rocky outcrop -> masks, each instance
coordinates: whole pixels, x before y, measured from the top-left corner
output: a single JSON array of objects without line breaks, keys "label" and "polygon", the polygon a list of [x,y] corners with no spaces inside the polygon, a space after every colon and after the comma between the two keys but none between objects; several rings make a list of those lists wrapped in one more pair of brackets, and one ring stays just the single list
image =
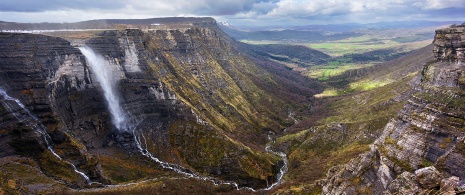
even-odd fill
[{"label": "rocky outcrop", "polygon": [[452,29],[438,30],[434,42],[434,54],[438,60],[425,64],[420,75],[412,81],[413,91],[411,96],[406,105],[398,113],[397,117],[392,119],[385,127],[382,134],[373,144],[370,151],[347,164],[335,167],[328,172],[326,179],[319,181],[324,194],[354,194],[359,193],[384,194],[400,194],[432,193],[436,192],[454,194],[460,191],[460,183],[465,177],[464,167],[465,163],[465,130],[465,119],[463,103],[465,96],[463,78],[465,71],[461,52],[465,47],[464,35],[463,29]]},{"label": "rocky outcrop", "polygon": [[453,28],[449,28],[436,30],[436,34],[434,42],[435,44],[434,53],[436,58],[441,61],[446,61],[460,63],[465,63],[465,36],[464,31],[465,33],[465,27],[457,27]]}]

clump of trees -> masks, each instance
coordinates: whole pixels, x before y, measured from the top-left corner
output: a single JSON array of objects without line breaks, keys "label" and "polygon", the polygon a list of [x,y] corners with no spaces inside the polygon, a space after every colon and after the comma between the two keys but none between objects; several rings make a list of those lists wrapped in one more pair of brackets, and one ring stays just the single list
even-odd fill
[{"label": "clump of trees", "polygon": [[450,28],[461,27],[465,27],[465,22],[461,24],[454,24],[450,25]]}]

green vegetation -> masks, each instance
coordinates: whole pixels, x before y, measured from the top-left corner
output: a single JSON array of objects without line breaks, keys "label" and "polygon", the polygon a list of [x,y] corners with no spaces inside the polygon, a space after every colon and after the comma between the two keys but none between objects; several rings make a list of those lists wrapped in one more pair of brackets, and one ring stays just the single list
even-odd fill
[{"label": "green vegetation", "polygon": [[362,80],[350,84],[349,86],[350,86],[349,90],[358,91],[365,91],[373,89],[384,86],[392,82],[392,81],[387,80],[383,81],[371,80]]},{"label": "green vegetation", "polygon": [[113,155],[99,155],[98,158],[102,166],[102,170],[105,176],[113,183],[124,183],[135,182],[140,181],[146,179],[154,178],[162,176],[168,176],[171,174],[154,167],[158,167],[158,164],[148,160],[144,161],[139,161],[140,158],[144,159],[147,157],[141,156],[138,158],[131,158],[115,151],[113,151]]},{"label": "green vegetation", "polygon": [[414,171],[414,170],[408,161],[400,160],[393,156],[389,155],[389,154],[387,150],[384,146],[379,146],[379,151],[390,160],[403,169],[410,172]]},{"label": "green vegetation", "polygon": [[207,195],[214,194],[231,191],[232,187],[228,185],[222,185],[214,186],[211,182],[202,180],[195,179],[177,178],[160,178],[126,185],[116,186],[108,188],[88,189],[90,190],[80,191],[69,190],[64,194],[93,194],[97,195],[116,194],[126,194],[130,195],[151,194],[203,194]]},{"label": "green vegetation", "polygon": [[430,33],[419,33],[421,34],[417,34],[403,37],[398,37],[391,40],[401,43],[414,42],[426,40],[429,40],[434,37],[434,34]]},{"label": "green vegetation", "polygon": [[[170,141],[171,145],[177,145],[169,153],[178,154],[177,158],[181,159],[196,170],[202,170],[207,171],[203,174],[209,174],[209,170],[219,167],[227,167],[231,174],[227,174],[223,173],[220,177],[225,177],[221,179],[230,180],[240,178],[248,179],[253,178],[265,181],[267,177],[274,175],[272,168],[280,159],[263,152],[257,151],[246,150],[232,142],[225,141],[223,137],[214,131],[210,131],[203,126],[193,122],[187,123],[182,121],[178,121],[170,126]],[[231,166],[231,165],[239,164],[239,166]],[[187,136],[177,136],[179,135],[189,135]],[[232,176],[237,178],[228,178]]]},{"label": "green vegetation", "polygon": [[59,159],[55,156],[48,150],[44,150],[39,157],[39,164],[42,170],[47,174],[60,179],[64,181],[69,184],[74,184],[83,185],[85,181],[83,179],[80,175],[75,172],[74,171],[71,165]]},{"label": "green vegetation", "polygon": [[1,159],[0,166],[0,194],[20,194],[19,192],[27,194],[35,194],[34,189],[29,187],[36,185],[42,185],[47,186],[50,188],[54,188],[59,186],[64,188],[64,185],[56,183],[55,181],[41,172],[39,167],[33,160],[29,158],[17,157],[7,157]]},{"label": "green vegetation", "polygon": [[361,64],[349,63],[345,63],[338,61],[332,61],[327,65],[323,65],[310,67],[307,73],[306,74],[308,77],[317,79],[320,81],[326,81],[330,79],[332,77],[338,76],[342,74],[348,70],[358,69],[370,66],[374,64]]},{"label": "green vegetation", "polygon": [[[305,91],[303,99],[286,99],[276,96],[269,91],[280,91],[279,80],[239,54],[222,37],[206,36],[216,32],[200,33],[209,29],[188,29],[184,32],[173,30],[160,32],[156,31],[144,38],[148,56],[144,56],[149,68],[147,72],[157,78],[187,106],[182,108],[199,116],[187,115],[171,120],[164,128],[168,130],[166,140],[160,141],[148,132],[144,133],[148,151],[165,161],[182,165],[204,175],[213,175],[221,179],[252,183],[256,186],[265,187],[266,181],[275,176],[280,158],[262,151],[267,140],[264,132],[273,131],[279,136],[274,146],[288,152],[289,172],[285,177],[288,182],[276,191],[285,193],[318,194],[322,193],[321,187],[309,184],[325,175],[330,167],[345,163],[369,150],[369,146],[389,121],[406,103],[395,98],[411,89],[408,84],[417,70],[411,63],[380,64],[380,62],[394,58],[426,43],[407,39],[392,39],[366,36],[346,37],[319,44],[301,43],[294,45],[270,45],[248,46],[260,57],[285,64],[289,69],[296,70],[323,83],[327,89],[318,95]],[[67,141],[54,145],[58,154],[74,160],[88,160],[84,166],[97,166],[99,161],[104,175],[110,182],[123,185],[101,189],[84,191],[78,193],[99,194],[123,193],[128,194],[160,194],[185,193],[212,194],[231,191],[231,186],[224,185],[215,186],[206,181],[173,177],[178,175],[160,168],[158,164],[148,159],[140,161],[141,154],[120,153],[106,148],[94,158],[83,155],[84,146],[65,132]],[[41,168],[50,176],[78,186],[82,179],[64,161],[57,161],[48,150],[37,156]],[[291,126],[293,121],[286,119],[289,110],[305,110],[311,116],[300,116],[301,122]],[[173,48],[168,44],[163,44],[165,40],[183,42],[187,36],[196,48]],[[1,174],[1,186],[14,190],[19,188],[19,182]],[[409,163],[388,155],[387,149],[381,146],[380,151],[404,169],[411,171]],[[371,188],[361,187],[355,189],[359,194],[371,194]],[[444,99],[446,105],[458,106],[462,99],[456,102],[452,98]],[[395,139],[387,137],[384,143],[393,145],[402,151]],[[446,148],[452,141],[445,139],[440,148]],[[361,182],[357,177],[349,181],[355,186]],[[307,47],[314,47],[326,52],[333,57]],[[201,118],[206,121],[194,121],[193,117]],[[426,166],[432,162],[423,161],[422,165]],[[20,150],[22,141],[15,144]],[[310,99],[314,105],[308,110]],[[56,130],[57,126],[49,126],[49,129]],[[422,97],[427,100],[438,97]],[[168,146],[159,146],[161,141]],[[207,122],[210,126],[198,124]],[[91,37],[92,33],[81,36]],[[416,58],[413,63],[421,63]],[[78,35],[70,34],[71,38]],[[281,133],[284,127],[289,127]]]},{"label": "green vegetation", "polygon": [[[365,35],[355,34],[342,39],[334,40],[327,40],[323,42],[307,42],[303,41],[296,43],[292,43],[275,40],[272,41],[268,40],[243,40],[244,43],[254,44],[248,48],[262,48],[260,49],[251,49],[256,54],[281,63],[291,69],[311,78],[314,78],[325,83],[333,77],[340,76],[349,70],[353,70],[367,68],[379,63],[395,59],[408,54],[410,51],[418,49],[430,44],[431,40],[430,34],[414,34],[394,32],[388,32],[394,35],[401,35],[396,37],[366,33]],[[331,86],[337,88],[337,93],[331,92],[323,92],[323,94],[339,95],[359,91],[367,90],[381,86],[391,82],[378,82],[374,83],[365,80],[364,84],[360,83],[355,86],[347,87]],[[307,56],[302,57],[300,52],[297,53],[290,48],[296,48],[296,46],[304,46],[321,51],[332,56],[332,58],[322,57],[318,58],[318,56],[308,54]],[[286,46],[282,44],[288,44],[287,52],[280,52]]]},{"label": "green vegetation", "polygon": [[322,51],[332,56],[342,56],[346,54],[358,54],[381,49],[390,49],[397,48],[397,50],[402,50],[406,51],[420,48],[430,44],[431,39],[412,42],[413,41],[400,43],[396,41],[392,40],[388,38],[375,38],[369,35],[362,35],[364,36],[352,37],[341,40],[322,43],[309,43],[305,45],[315,49]]},{"label": "green vegetation", "polygon": [[[369,146],[376,137],[371,135],[378,135],[393,116],[404,106],[405,102],[397,101],[392,100],[400,94],[407,92],[411,87],[406,83],[414,77],[411,75],[402,79],[389,84],[381,85],[360,92],[342,95],[336,89],[326,91],[327,93],[331,92],[341,96],[329,97],[318,97],[315,101],[323,102],[312,112],[319,116],[310,119],[313,125],[310,129],[307,121],[301,121],[298,125],[288,128],[289,131],[296,132],[277,138],[276,145],[286,146],[289,151],[289,169],[288,180],[293,181],[290,188],[295,188],[306,183],[310,183],[315,180],[325,175],[330,167],[344,163],[369,150]],[[370,188],[361,188],[357,191],[364,192],[369,192]],[[386,139],[390,143],[395,143],[394,139]],[[408,168],[406,163],[403,164]]]},{"label": "green vegetation", "polygon": [[427,167],[435,165],[434,164],[434,163],[430,161],[425,158],[422,158],[422,162],[421,160],[420,165],[422,167]]}]

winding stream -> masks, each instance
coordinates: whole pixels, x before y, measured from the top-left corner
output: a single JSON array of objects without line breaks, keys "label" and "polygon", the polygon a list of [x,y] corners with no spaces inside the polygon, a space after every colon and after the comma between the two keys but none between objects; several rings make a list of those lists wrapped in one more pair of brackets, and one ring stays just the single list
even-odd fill
[{"label": "winding stream", "polygon": [[261,190],[271,190],[282,182],[282,179],[287,170],[287,159],[285,154],[271,150],[271,146],[274,142],[269,135],[270,142],[266,147],[266,151],[272,153],[281,157],[284,163],[283,167],[280,168],[280,172],[278,173],[276,182],[275,182],[263,189],[255,189],[248,187],[243,187],[239,188],[239,186],[236,182],[218,180],[212,177],[199,175],[199,174],[189,169],[177,164],[174,164],[162,161],[150,153],[147,148],[146,140],[142,132],[137,132],[137,125],[133,126],[120,105],[119,99],[115,83],[119,82],[118,77],[113,76],[111,64],[105,60],[103,56],[96,54],[91,48],[85,47],[79,47],[82,53],[85,57],[100,85],[104,91],[104,95],[107,102],[112,119],[113,124],[119,131],[126,132],[131,132],[135,141],[137,148],[141,154],[158,163],[164,168],[185,176],[189,178],[193,178],[212,182],[215,185],[232,185],[236,190],[245,189],[254,191]]},{"label": "winding stream", "polygon": [[[87,184],[93,183],[88,176],[84,173],[78,170],[75,165],[69,162],[62,159],[54,150],[51,143],[51,139],[47,132],[46,132],[45,128],[38,118],[34,115],[21,103],[19,99],[14,98],[8,95],[5,90],[0,88],[0,95],[4,98],[1,100],[10,113],[12,113],[16,119],[20,122],[22,122],[33,129],[35,132],[40,134],[43,138],[48,150],[57,158],[62,161],[72,166],[73,170],[80,175],[86,180]],[[27,113],[27,116],[23,117],[21,115],[17,114],[14,108],[13,104],[11,104],[12,100],[17,105],[24,111]],[[33,120],[25,121],[28,119],[32,119]]]}]

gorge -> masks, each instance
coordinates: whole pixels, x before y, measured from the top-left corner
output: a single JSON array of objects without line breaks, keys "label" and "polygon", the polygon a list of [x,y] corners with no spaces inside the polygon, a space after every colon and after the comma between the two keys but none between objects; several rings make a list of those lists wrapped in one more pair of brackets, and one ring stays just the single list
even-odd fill
[{"label": "gorge", "polygon": [[[136,29],[91,31],[89,37],[79,38],[81,32],[71,32],[60,35],[66,39],[34,34],[2,33],[2,85],[8,93],[20,98],[44,126],[50,136],[57,154],[74,165],[93,182],[92,186],[141,180],[179,173],[184,176],[213,181],[221,186],[230,186],[234,188],[269,189],[279,183],[282,176],[276,177],[285,165],[279,156],[264,150],[268,140],[266,133],[286,125],[287,110],[256,104],[260,102],[268,104],[273,102],[283,107],[299,105],[300,101],[290,105],[271,94],[276,92],[259,89],[269,85],[283,89],[283,84],[274,83],[274,77],[237,52],[231,45],[232,41],[215,28],[214,21],[207,18],[205,23],[191,24],[189,19],[175,24],[185,26],[178,30],[143,31]],[[61,171],[56,169],[57,164],[63,164],[47,157],[44,151],[38,147],[36,153],[21,147],[35,147],[28,142],[38,145],[45,145],[36,138],[23,135],[30,133],[29,126],[5,116],[2,124],[6,127],[2,157],[15,157],[11,160],[31,159],[39,164],[27,166],[73,188],[82,188],[88,185],[68,171],[65,165]],[[154,162],[137,162],[138,156],[146,156]],[[26,131],[12,136],[18,125]],[[25,151],[24,155],[16,159],[17,151]],[[264,78],[252,77],[251,73],[263,75]],[[279,124],[272,117],[282,118]],[[105,72],[113,73],[110,75],[98,75]],[[155,167],[152,172],[145,167]],[[5,109],[3,117],[10,113]],[[257,139],[247,143],[246,139]],[[130,165],[135,160],[136,167]]]},{"label": "gorge", "polygon": [[[464,193],[464,135],[465,120],[463,104],[465,27],[457,27],[437,30],[433,45],[416,51],[404,57],[371,67],[352,70],[335,78],[340,83],[361,79],[384,79],[392,82],[374,89],[333,97],[318,97],[328,87],[315,79],[307,78],[275,61],[262,58],[254,52],[266,50],[240,44],[223,32],[212,18],[164,18],[139,20],[97,20],[86,23],[48,24],[47,30],[39,33],[0,32],[0,170],[0,192],[30,194],[52,193],[79,194],[131,193],[152,194],[198,193],[203,194],[329,194]],[[34,30],[34,25],[21,24],[22,30]],[[18,26],[18,23],[1,26],[5,31]],[[336,112],[336,106],[345,110],[342,114]]]}]

